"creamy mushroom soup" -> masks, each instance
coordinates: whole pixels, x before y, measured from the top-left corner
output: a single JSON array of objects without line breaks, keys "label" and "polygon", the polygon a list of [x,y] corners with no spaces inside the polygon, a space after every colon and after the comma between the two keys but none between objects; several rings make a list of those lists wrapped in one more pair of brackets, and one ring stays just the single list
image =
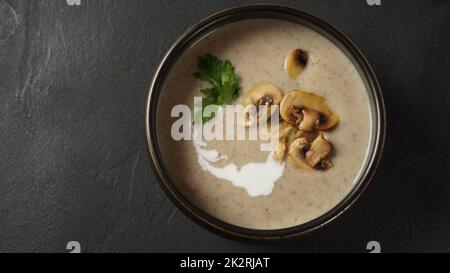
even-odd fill
[{"label": "creamy mushroom soup", "polygon": [[[304,26],[286,21],[269,19],[252,19],[229,24],[203,38],[183,53],[168,75],[159,101],[157,121],[158,140],[163,160],[170,177],[182,193],[199,208],[223,221],[242,227],[257,229],[273,229],[286,228],[305,223],[322,215],[338,204],[351,190],[364,163],[370,140],[371,119],[367,92],[361,76],[346,55],[332,42],[320,34]],[[199,57],[209,54],[231,62],[235,69],[242,91],[232,103],[239,104],[249,97],[249,92],[262,83],[267,83],[276,91],[270,99],[271,104],[278,95],[276,105],[282,98],[280,110],[285,112],[283,104],[292,94],[302,99],[309,97],[324,104],[323,111],[315,111],[292,104],[290,109],[300,109],[299,116],[289,125],[306,131],[313,136],[296,139],[288,143],[289,153],[281,156],[292,158],[299,154],[300,165],[306,165],[302,170],[294,160],[274,160],[274,152],[260,151],[261,141],[249,140],[175,141],[171,135],[171,127],[177,118],[170,117],[174,105],[185,104],[193,108],[194,96],[202,96],[199,90],[208,86],[192,75],[198,70]],[[304,153],[291,153],[290,147],[301,147],[307,141],[309,151]],[[296,59],[300,66],[294,69],[288,57],[293,54],[300,57]],[[296,113],[282,112],[280,120],[285,123]],[[326,111],[328,123],[335,122],[328,127],[319,124]],[[314,121],[307,124],[308,118]],[[337,114],[332,117],[331,111]]]}]

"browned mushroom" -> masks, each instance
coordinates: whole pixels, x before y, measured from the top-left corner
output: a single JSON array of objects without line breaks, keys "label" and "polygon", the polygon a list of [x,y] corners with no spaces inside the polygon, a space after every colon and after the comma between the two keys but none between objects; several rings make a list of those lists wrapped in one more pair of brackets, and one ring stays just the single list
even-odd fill
[{"label": "browned mushroom", "polygon": [[308,142],[306,138],[299,138],[295,140],[294,140],[289,147],[288,156],[289,154],[289,161],[296,167],[300,169],[311,171],[313,169],[307,162],[305,155],[306,151],[308,147]]},{"label": "browned mushroom", "polygon": [[[294,90],[284,96],[280,103],[280,116],[284,121],[295,125],[299,124],[303,127],[311,130],[312,123],[316,123],[313,129],[320,130],[328,130],[336,126],[339,122],[339,116],[332,111],[328,106],[324,98],[318,95],[298,90]],[[308,116],[305,124],[301,124],[305,118],[306,113]]]},{"label": "browned mushroom", "polygon": [[[310,148],[306,153],[306,160],[311,167],[315,167],[320,163],[331,153],[332,149],[332,144],[328,141],[327,141],[323,135],[324,134],[319,134],[319,135],[311,144]],[[321,167],[325,167],[328,165],[330,165],[329,162],[324,162],[323,166],[319,166]]]},{"label": "browned mushroom", "polygon": [[303,112],[303,118],[301,122],[299,127],[301,130],[308,131],[308,132],[312,131],[316,128],[317,122],[320,117],[320,113],[313,110],[308,109],[304,109]]},{"label": "browned mushroom", "polygon": [[288,75],[293,79],[296,79],[300,73],[304,70],[308,62],[308,54],[305,50],[299,49],[294,49],[288,56],[286,60],[286,64],[285,64]]},{"label": "browned mushroom", "polygon": [[270,118],[270,106],[279,104],[283,96],[283,92],[276,86],[271,83],[262,83],[254,85],[249,91],[247,91],[244,95],[242,103],[248,110],[250,106],[254,105],[258,112],[258,117],[261,116],[259,112],[259,107],[265,105],[263,106],[267,106],[267,118]]}]

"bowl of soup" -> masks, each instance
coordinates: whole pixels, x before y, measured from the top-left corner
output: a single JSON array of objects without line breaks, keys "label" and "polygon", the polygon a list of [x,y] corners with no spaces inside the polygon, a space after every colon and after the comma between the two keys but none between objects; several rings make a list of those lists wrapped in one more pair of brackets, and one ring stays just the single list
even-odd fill
[{"label": "bowl of soup", "polygon": [[[302,235],[325,226],[349,208],[367,188],[375,172],[381,157],[385,134],[385,113],[381,91],[375,75],[368,62],[357,47],[342,33],[326,22],[304,11],[291,7],[261,4],[236,7],[213,14],[190,27],[170,48],[155,71],[149,93],[146,116],[146,131],[152,165],[163,189],[172,200],[185,214],[212,231],[235,238],[266,240],[286,239]],[[230,116],[237,108],[242,115]],[[230,120],[237,121],[229,127]]]}]

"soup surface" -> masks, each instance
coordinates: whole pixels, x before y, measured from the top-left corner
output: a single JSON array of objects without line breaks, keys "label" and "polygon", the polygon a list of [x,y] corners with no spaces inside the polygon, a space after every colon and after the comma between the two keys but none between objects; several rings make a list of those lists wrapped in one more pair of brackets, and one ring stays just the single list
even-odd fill
[{"label": "soup surface", "polygon": [[[166,81],[160,99],[157,118],[158,140],[164,162],[171,178],[182,193],[197,206],[208,213],[224,221],[239,226],[257,229],[274,229],[292,227],[309,221],[322,215],[338,204],[351,190],[360,170],[364,163],[370,139],[371,120],[366,88],[360,75],[350,60],[328,39],[305,26],[280,20],[264,19],[256,19],[242,21],[225,26],[203,38],[183,53],[172,69]],[[270,194],[265,195],[251,196],[245,188],[237,187],[227,180],[220,178],[203,168],[199,162],[199,155],[192,140],[174,141],[171,135],[171,127],[177,119],[171,117],[172,106],[183,104],[193,107],[195,96],[201,96],[199,89],[206,87],[205,83],[196,79],[192,74],[197,70],[198,58],[210,53],[222,59],[230,60],[239,76],[243,94],[254,85],[261,82],[270,82],[276,85],[286,93],[295,89],[300,89],[323,96],[329,105],[340,117],[340,123],[336,128],[326,133],[326,137],[333,143],[333,167],[325,171],[306,172],[298,169],[288,162],[284,163],[281,175]],[[221,167],[231,162],[235,164],[238,169],[247,164],[267,162],[269,152],[260,151],[260,141],[236,140],[221,141],[215,140],[209,142],[207,147],[227,156],[226,162],[217,162],[214,166]],[[306,69],[293,81],[285,71],[285,58],[295,48],[302,48],[308,52],[309,58]]]}]

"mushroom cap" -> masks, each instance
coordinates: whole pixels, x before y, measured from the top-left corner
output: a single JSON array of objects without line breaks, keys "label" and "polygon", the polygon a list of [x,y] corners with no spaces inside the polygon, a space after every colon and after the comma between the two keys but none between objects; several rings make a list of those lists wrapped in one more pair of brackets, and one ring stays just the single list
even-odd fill
[{"label": "mushroom cap", "polygon": [[283,120],[287,122],[292,124],[296,124],[302,121],[304,116],[302,111],[305,109],[313,111],[318,112],[320,115],[315,126],[317,130],[328,130],[336,126],[339,122],[339,116],[330,109],[327,104],[324,98],[318,95],[300,90],[295,90],[290,92],[284,96],[280,103],[280,115]]},{"label": "mushroom cap", "polygon": [[250,104],[257,105],[278,105],[283,97],[283,92],[278,87],[271,83],[267,82],[263,82],[255,85],[249,90],[244,94],[243,105],[246,106]]},{"label": "mushroom cap", "polygon": [[290,78],[292,79],[296,79],[299,75],[305,68],[307,64],[308,60],[308,54],[305,50],[299,49],[295,49],[290,53],[286,59],[285,67]]}]

